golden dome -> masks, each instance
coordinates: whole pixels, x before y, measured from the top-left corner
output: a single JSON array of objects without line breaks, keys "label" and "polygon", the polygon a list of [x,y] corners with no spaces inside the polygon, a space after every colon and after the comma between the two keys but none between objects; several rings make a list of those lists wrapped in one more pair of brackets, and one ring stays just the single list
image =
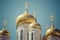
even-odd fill
[{"label": "golden dome", "polygon": [[53,32],[55,29],[56,28],[52,27],[50,28],[46,31],[46,35],[47,35]]},{"label": "golden dome", "polygon": [[16,18],[16,26],[19,26],[20,24],[27,23],[31,23],[37,20],[34,18],[35,17],[29,14],[28,13],[28,2],[26,0],[25,5],[25,10],[24,14],[20,15]]},{"label": "golden dome", "polygon": [[10,36],[8,35],[10,35],[9,32],[8,32],[5,30],[0,30],[0,35]]},{"label": "golden dome", "polygon": [[33,24],[30,24],[29,28],[36,28],[41,29],[41,25],[36,23],[31,23]]},{"label": "golden dome", "polygon": [[4,21],[3,26],[4,26],[3,30],[0,30],[0,35],[9,36],[10,36],[10,34],[6,29],[7,22],[5,18]]},{"label": "golden dome", "polygon": [[54,26],[54,17],[56,16],[51,15],[50,20],[51,18],[51,28],[49,28],[46,32],[46,37],[49,38],[53,36],[55,36],[60,37],[60,30],[56,29]]},{"label": "golden dome", "polygon": [[53,27],[52,27],[48,29],[46,33],[46,35],[53,36],[60,36],[60,30],[57,29]]},{"label": "golden dome", "polygon": [[28,15],[28,10],[25,10],[24,14],[20,15],[16,18],[16,26],[17,26],[23,23],[31,23],[37,20],[33,17],[35,16],[33,16],[29,14]]}]

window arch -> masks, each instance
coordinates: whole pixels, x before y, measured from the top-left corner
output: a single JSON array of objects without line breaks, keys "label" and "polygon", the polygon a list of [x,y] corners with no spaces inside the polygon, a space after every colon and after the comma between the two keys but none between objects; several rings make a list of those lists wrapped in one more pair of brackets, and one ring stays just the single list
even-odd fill
[{"label": "window arch", "polygon": [[32,37],[34,37],[32,32],[31,34],[31,39],[34,40],[34,38]]},{"label": "window arch", "polygon": [[21,30],[20,35],[20,40],[23,40],[23,30]]},{"label": "window arch", "polygon": [[27,30],[27,40],[29,40],[29,32]]}]

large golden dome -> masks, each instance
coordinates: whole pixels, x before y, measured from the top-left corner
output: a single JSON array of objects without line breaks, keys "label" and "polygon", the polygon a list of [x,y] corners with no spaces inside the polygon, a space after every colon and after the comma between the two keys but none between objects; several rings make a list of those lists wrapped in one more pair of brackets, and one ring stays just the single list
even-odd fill
[{"label": "large golden dome", "polygon": [[0,30],[0,35],[10,36],[8,35],[10,35],[8,31],[4,30]]},{"label": "large golden dome", "polygon": [[37,23],[33,23],[31,24],[30,24],[29,28],[34,28],[41,29],[41,25]]},{"label": "large golden dome", "polygon": [[27,8],[24,13],[25,14],[19,15],[16,19],[16,26],[17,26],[23,23],[31,23],[37,20],[34,18],[35,17],[29,14]]},{"label": "large golden dome", "polygon": [[33,17],[35,16],[30,15],[28,12],[28,2],[26,0],[25,6],[25,10],[24,14],[20,15],[16,18],[16,26],[18,26],[24,23],[31,23],[37,20]]}]

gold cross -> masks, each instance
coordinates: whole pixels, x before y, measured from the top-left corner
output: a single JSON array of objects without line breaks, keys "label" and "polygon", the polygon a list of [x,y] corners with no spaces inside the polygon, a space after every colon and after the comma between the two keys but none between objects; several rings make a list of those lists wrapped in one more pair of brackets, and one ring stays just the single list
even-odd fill
[{"label": "gold cross", "polygon": [[7,23],[5,18],[4,21],[4,25],[3,23],[4,29],[6,29],[6,25]]},{"label": "gold cross", "polygon": [[28,2],[26,0],[25,4],[25,8],[28,8]]},{"label": "gold cross", "polygon": [[48,28],[48,23],[46,26],[47,31],[49,27]]},{"label": "gold cross", "polygon": [[34,19],[36,16],[35,11],[34,13]]},{"label": "gold cross", "polygon": [[54,21],[55,16],[51,14],[50,18],[52,22],[53,21]]},{"label": "gold cross", "polygon": [[54,26],[54,21],[55,15],[52,15],[52,13],[50,17],[51,21],[51,28],[55,27]]}]

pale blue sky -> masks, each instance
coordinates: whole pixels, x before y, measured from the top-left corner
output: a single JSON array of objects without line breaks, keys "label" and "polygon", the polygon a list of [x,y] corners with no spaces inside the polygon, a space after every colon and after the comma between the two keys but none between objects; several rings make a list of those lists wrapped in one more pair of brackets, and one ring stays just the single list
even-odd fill
[{"label": "pale blue sky", "polygon": [[[50,25],[50,21],[49,17],[53,11],[55,14],[55,20],[54,24],[55,22],[55,27],[59,29],[60,29],[60,0],[27,0],[28,2],[29,5],[28,8],[30,14],[33,14],[34,10],[37,15],[36,17],[37,19],[39,24],[41,25],[42,29],[42,35],[45,35],[46,28],[46,24]],[[7,20],[7,29],[10,33],[10,40],[16,40],[16,26],[15,21],[16,23],[16,17],[19,15],[24,13],[25,9],[24,5],[26,1],[26,0],[0,0],[0,29],[4,28],[3,27],[3,25],[2,25],[5,17]]]}]

